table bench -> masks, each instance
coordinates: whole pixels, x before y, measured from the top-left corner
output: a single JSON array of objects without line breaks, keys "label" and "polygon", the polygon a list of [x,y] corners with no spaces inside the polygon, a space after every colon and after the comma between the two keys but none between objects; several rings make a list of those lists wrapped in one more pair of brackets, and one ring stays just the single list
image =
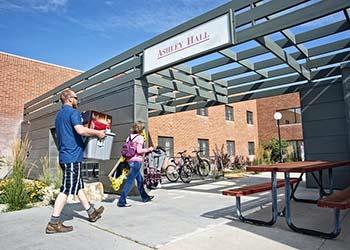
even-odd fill
[{"label": "table bench", "polygon": [[[267,183],[262,183],[233,189],[225,190],[223,191],[223,195],[234,196],[236,197],[236,209],[237,215],[240,220],[244,222],[253,224],[258,225],[270,226],[274,224],[276,222],[277,218],[277,204],[273,204],[272,209],[272,219],[269,221],[265,221],[245,218],[242,214],[241,209],[241,196],[244,196],[253,194],[272,190],[272,183],[270,182],[265,182]],[[277,189],[285,186],[285,181],[283,180],[277,180],[276,185]],[[300,180],[297,178],[291,178],[290,180],[290,184],[292,185],[298,182]]]},{"label": "table bench", "polygon": [[[328,239],[331,239],[337,237],[339,229],[339,216],[340,212],[334,207],[336,222],[336,229],[330,233],[307,228],[299,227],[293,223],[290,202],[291,198],[297,201],[317,203],[320,198],[331,195],[333,192],[334,181],[333,174],[333,169],[340,167],[350,167],[350,160],[345,161],[310,161],[296,162],[278,163],[270,165],[250,166],[247,167],[247,171],[271,172],[271,181],[275,183],[272,187],[272,201],[273,207],[277,208],[277,177],[276,179],[277,173],[284,173],[285,187],[285,205],[284,214],[285,220],[290,229],[296,232]],[[316,182],[319,187],[319,199],[315,200],[295,199],[294,193],[298,185],[298,182],[293,190],[290,184],[290,173],[311,173]],[[322,173],[326,170],[328,171],[329,187],[330,192],[325,192],[323,184],[323,177]],[[279,213],[274,212],[274,216],[277,217]],[[318,172],[318,178],[314,173]]]},{"label": "table bench", "polygon": [[337,237],[340,233],[341,229],[340,220],[340,210],[350,209],[350,186],[346,188],[346,189],[333,192],[333,193],[326,197],[320,199],[317,203],[319,207],[329,208],[333,208],[334,210],[335,222],[335,227],[332,233],[329,234],[329,238],[333,238]]}]

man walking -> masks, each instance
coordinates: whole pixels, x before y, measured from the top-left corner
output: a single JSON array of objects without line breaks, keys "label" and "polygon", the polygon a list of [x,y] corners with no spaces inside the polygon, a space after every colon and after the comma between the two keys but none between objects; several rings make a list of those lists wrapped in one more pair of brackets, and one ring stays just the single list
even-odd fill
[{"label": "man walking", "polygon": [[61,212],[67,202],[68,194],[77,195],[82,205],[88,213],[88,219],[90,222],[94,222],[101,217],[104,207],[102,206],[96,209],[89,203],[85,194],[83,191],[84,185],[81,175],[81,163],[83,159],[83,150],[84,144],[81,136],[94,136],[100,138],[105,138],[105,132],[88,128],[83,126],[80,112],[77,110],[78,102],[78,98],[75,92],[69,89],[63,91],[60,97],[62,104],[62,108],[56,115],[55,125],[59,152],[59,162],[63,172],[63,179],[59,194],[55,202],[53,214],[46,228],[46,233],[50,234],[57,233],[69,232],[73,230],[73,226],[65,226],[60,219]]}]

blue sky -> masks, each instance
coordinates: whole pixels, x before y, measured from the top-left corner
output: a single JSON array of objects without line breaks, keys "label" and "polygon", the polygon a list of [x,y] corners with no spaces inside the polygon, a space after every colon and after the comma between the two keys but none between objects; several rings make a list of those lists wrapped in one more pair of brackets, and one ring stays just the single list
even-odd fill
[{"label": "blue sky", "polygon": [[0,0],[0,50],[9,53],[85,71],[124,51],[149,39],[179,24],[225,3],[230,0]]}]

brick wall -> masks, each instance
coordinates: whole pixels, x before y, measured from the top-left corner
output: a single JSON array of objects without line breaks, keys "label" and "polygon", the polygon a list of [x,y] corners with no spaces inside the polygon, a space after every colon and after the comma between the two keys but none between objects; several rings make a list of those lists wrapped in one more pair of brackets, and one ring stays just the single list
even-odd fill
[{"label": "brick wall", "polygon": [[[276,111],[286,109],[300,107],[300,102],[299,93],[288,94],[279,96],[269,97],[270,98],[257,99],[256,104],[257,104],[258,120],[258,129],[259,139],[261,143],[267,142],[274,137],[278,139],[278,131],[276,123],[273,116]],[[302,129],[301,124],[290,124],[288,125],[280,125],[281,134],[281,138],[285,140],[303,140]]]},{"label": "brick wall", "polygon": [[13,140],[18,134],[22,118],[23,108],[25,103],[55,87],[72,78],[80,74],[81,72],[66,68],[37,61],[0,52],[0,121],[1,125],[0,134],[0,155],[4,155],[8,156],[10,152],[10,146]]},{"label": "brick wall", "polygon": [[[149,125],[150,137],[153,143],[156,145],[158,141],[158,136],[166,136],[174,138],[174,154],[183,150],[191,151],[197,148],[198,139],[209,139],[209,145],[210,155],[213,155],[213,150],[215,147],[215,143],[220,148],[223,143],[226,152],[226,140],[230,140],[235,141],[236,153],[238,155],[248,155],[248,141],[254,141],[256,146],[258,145],[256,101],[247,101],[245,102],[230,104],[234,109],[234,121],[225,121],[225,106],[223,105],[212,107],[208,109],[208,116],[198,116],[196,110],[161,116],[157,117],[153,117],[149,119]],[[248,110],[253,112],[254,125],[247,125],[246,112]]]}]

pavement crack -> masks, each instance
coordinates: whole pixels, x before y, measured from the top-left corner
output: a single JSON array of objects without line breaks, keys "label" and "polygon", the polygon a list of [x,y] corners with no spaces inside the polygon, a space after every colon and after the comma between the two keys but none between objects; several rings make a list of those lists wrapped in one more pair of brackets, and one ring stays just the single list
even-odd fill
[{"label": "pavement crack", "polygon": [[153,246],[151,246],[143,242],[136,240],[124,235],[119,234],[108,229],[97,225],[96,224],[92,224],[88,222],[81,220],[79,220],[79,221],[95,228],[103,231],[114,235],[122,238],[133,242],[138,244],[149,248],[152,249],[156,250],[157,248]]}]

